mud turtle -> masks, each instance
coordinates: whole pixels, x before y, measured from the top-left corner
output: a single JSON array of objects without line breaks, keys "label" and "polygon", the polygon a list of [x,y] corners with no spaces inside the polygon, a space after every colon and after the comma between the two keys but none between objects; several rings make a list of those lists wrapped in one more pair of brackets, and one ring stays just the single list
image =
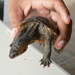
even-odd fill
[{"label": "mud turtle", "polygon": [[44,48],[45,46],[43,58],[41,60],[41,64],[42,64],[45,66],[43,67],[48,66],[48,68],[51,62],[50,58],[51,56],[51,50],[52,44],[55,40],[58,34],[58,31],[56,27],[49,21],[47,21],[49,20],[43,17],[37,16],[36,16],[34,17],[33,17],[26,19],[20,24],[19,24],[18,28],[19,26],[20,31],[13,41],[10,46],[11,47],[9,55],[10,58],[13,58],[23,53],[27,50],[29,44],[33,43],[34,42],[38,42],[40,45],[40,43],[45,45]]}]

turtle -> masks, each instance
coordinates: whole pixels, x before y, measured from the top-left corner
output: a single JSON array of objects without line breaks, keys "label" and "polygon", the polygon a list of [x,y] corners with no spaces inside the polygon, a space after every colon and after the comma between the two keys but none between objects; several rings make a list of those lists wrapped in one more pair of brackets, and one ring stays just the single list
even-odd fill
[{"label": "turtle", "polygon": [[[28,46],[29,45],[35,42],[39,42],[37,43],[45,45],[44,46],[44,51],[43,58],[39,61],[41,61],[41,65],[45,66],[43,67],[48,66],[49,68],[51,61],[50,57],[51,59],[51,54],[52,46],[55,41],[57,37],[59,32],[58,31],[57,27],[53,24],[52,25],[52,21],[51,23],[47,18],[39,16],[34,16],[29,18],[28,18],[22,21],[18,26],[18,27],[20,31],[19,32],[10,45],[10,49],[9,56],[10,58],[14,58],[22,54],[27,50]],[[57,49],[56,51],[59,53]]]}]

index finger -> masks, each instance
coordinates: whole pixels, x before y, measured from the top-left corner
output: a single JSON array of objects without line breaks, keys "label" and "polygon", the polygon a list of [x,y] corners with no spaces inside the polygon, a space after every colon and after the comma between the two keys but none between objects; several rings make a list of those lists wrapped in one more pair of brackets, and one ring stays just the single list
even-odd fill
[{"label": "index finger", "polygon": [[64,23],[69,24],[70,22],[70,15],[68,10],[64,2],[62,1],[64,0],[56,0],[58,1],[54,2],[54,9],[57,10],[55,11],[59,13]]}]

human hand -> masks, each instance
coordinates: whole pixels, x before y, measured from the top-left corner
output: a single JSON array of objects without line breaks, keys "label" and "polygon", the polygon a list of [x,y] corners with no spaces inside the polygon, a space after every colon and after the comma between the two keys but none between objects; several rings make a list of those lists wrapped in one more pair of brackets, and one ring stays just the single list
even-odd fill
[{"label": "human hand", "polygon": [[70,16],[68,10],[65,5],[63,1],[64,0],[9,0],[8,12],[9,12],[10,21],[12,25],[12,29],[13,27],[12,32],[12,37],[14,38],[17,34],[19,32],[18,27],[17,27],[20,22],[29,15],[32,9],[36,9],[40,15],[49,19],[50,19],[54,20],[52,21],[55,22],[58,28],[60,33],[54,44],[55,48],[59,50],[63,48],[64,46],[65,48],[65,46],[69,41],[71,36],[72,26]]}]

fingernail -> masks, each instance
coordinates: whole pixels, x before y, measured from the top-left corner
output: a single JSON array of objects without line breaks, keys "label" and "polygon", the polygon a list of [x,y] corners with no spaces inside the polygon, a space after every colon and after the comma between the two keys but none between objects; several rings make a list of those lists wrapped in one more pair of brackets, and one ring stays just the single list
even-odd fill
[{"label": "fingernail", "polygon": [[63,40],[61,40],[56,46],[57,51],[58,50],[62,49],[65,45],[65,41]]},{"label": "fingernail", "polygon": [[66,22],[68,25],[70,22],[70,16],[68,15],[69,16],[65,16]]},{"label": "fingernail", "polygon": [[13,28],[11,32],[11,38],[14,38],[16,33],[18,32],[18,29],[17,28]]}]

